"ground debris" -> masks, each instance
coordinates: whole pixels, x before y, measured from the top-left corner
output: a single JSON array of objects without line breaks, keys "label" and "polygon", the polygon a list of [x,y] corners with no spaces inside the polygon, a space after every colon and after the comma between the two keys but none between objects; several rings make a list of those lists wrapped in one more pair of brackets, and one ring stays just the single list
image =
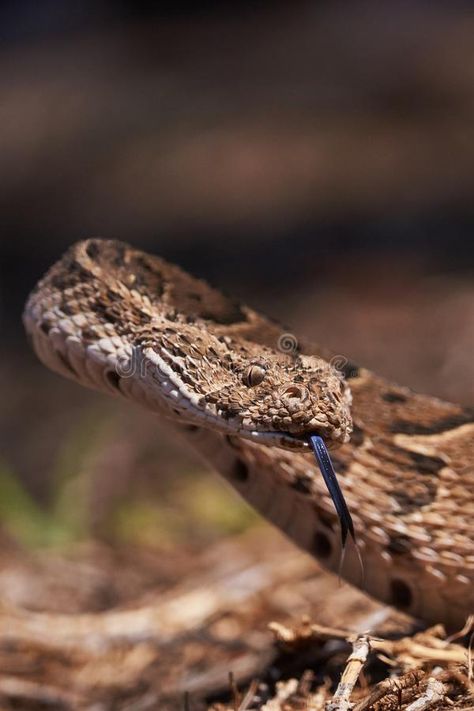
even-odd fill
[{"label": "ground debris", "polygon": [[[472,659],[467,647],[447,637],[441,625],[396,639],[386,639],[366,634],[355,635],[350,632],[313,623],[306,617],[292,628],[275,622],[270,624],[276,643],[288,655],[298,656],[311,645],[321,648],[330,642],[336,656],[341,649],[333,644],[335,640],[346,643],[348,653],[345,666],[341,665],[337,686],[327,675],[330,664],[326,656],[326,669],[304,670],[300,676],[277,682],[271,691],[267,683],[260,685],[257,679],[251,683],[251,704],[245,695],[247,705],[242,708],[238,703],[242,696],[232,694],[230,702],[211,705],[207,711],[422,711],[426,709],[474,709],[474,688]],[[463,638],[472,629],[473,621],[469,619],[463,632]]]},{"label": "ground debris", "polygon": [[[257,529],[247,535],[215,544],[206,550],[174,557],[174,567],[165,553],[126,552],[94,544],[62,561],[60,552],[48,553],[42,561],[16,549],[10,557],[4,555],[0,585],[0,709],[124,711],[341,711],[389,711],[401,708],[416,711],[474,707],[472,664],[465,641],[471,633],[472,620],[457,637],[447,637],[442,625],[417,631],[410,620],[375,603],[333,577],[319,571],[314,562],[272,534]],[[80,579],[85,570],[90,577],[86,587]],[[133,586],[124,582],[133,568]]]}]

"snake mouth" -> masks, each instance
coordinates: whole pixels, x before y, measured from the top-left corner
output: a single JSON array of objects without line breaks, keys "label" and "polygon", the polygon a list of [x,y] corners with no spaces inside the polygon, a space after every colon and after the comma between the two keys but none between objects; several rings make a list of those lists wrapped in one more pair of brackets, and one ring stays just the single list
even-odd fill
[{"label": "snake mouth", "polygon": [[[310,446],[308,442],[308,435],[297,435],[282,431],[276,431],[272,432],[266,431],[259,431],[255,430],[249,432],[246,436],[248,439],[267,446],[277,446],[287,449],[308,451],[310,450]],[[317,432],[312,433],[321,435],[323,433]]]},{"label": "snake mouth", "polygon": [[322,429],[314,428],[312,431],[301,434],[295,434],[284,431],[266,431],[255,430],[247,432],[240,431],[239,435],[258,443],[267,446],[275,446],[294,451],[307,452],[311,450],[311,446],[308,439],[312,436],[318,436],[323,439],[328,450],[332,450],[337,448],[344,442],[331,436],[327,429],[321,428]]}]

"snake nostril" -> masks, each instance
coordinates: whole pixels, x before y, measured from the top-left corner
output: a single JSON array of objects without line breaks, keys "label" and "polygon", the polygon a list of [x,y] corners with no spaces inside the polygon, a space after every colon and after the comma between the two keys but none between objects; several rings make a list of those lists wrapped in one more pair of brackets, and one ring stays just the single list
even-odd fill
[{"label": "snake nostril", "polygon": [[291,384],[282,390],[282,395],[288,398],[297,399],[303,402],[307,398],[308,394],[307,390],[303,387],[295,384]]}]

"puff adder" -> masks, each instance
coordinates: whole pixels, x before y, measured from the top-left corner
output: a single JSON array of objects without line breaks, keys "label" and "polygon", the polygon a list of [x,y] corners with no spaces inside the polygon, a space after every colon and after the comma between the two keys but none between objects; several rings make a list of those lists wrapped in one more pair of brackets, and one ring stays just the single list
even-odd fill
[{"label": "puff adder", "polygon": [[428,622],[443,622],[450,628],[459,628],[474,609],[474,409],[415,393],[348,362],[336,369],[331,351],[299,340],[296,352],[284,353],[279,347],[283,329],[264,316],[232,300],[173,265],[116,241],[92,239],[73,245],[37,285],[25,305],[24,324],[40,360],[55,371],[86,386],[131,400],[166,419],[248,502],[330,570],[337,571],[340,559],[339,522],[307,444],[309,434],[319,434],[333,450],[333,462],[353,517],[365,571],[363,578],[354,546],[347,550],[341,576],[371,595]]}]

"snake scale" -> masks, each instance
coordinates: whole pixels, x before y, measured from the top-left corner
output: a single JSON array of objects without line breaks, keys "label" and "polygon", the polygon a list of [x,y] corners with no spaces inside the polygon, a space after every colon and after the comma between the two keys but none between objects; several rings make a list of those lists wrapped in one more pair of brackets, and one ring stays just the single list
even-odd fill
[{"label": "snake scale", "polygon": [[299,340],[297,349],[285,352],[285,337],[280,326],[252,309],[239,304],[170,263],[117,241],[91,239],[74,244],[35,287],[24,310],[24,323],[39,359],[54,371],[100,391],[128,398],[167,420],[254,507],[330,570],[338,572],[341,556],[339,522],[330,497],[308,447],[308,434],[318,433],[331,448],[334,465],[355,524],[364,571],[362,576],[356,546],[348,545],[341,573],[343,578],[377,598],[429,623],[442,621],[450,628],[460,628],[474,607],[474,410],[410,391],[345,360],[338,363],[329,350]]}]

